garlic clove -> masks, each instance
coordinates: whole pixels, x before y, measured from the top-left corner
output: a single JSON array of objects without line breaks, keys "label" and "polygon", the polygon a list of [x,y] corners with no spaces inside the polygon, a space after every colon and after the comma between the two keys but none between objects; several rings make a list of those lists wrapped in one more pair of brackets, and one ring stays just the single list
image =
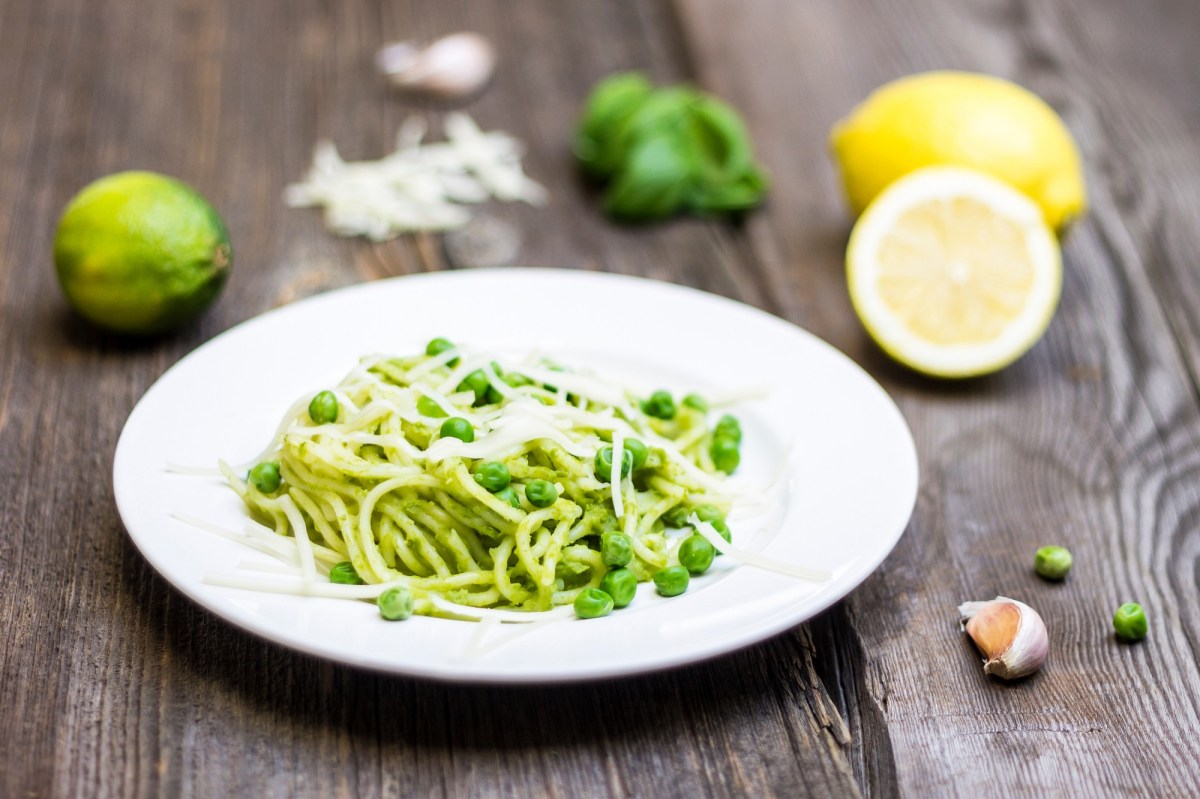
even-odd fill
[{"label": "garlic clove", "polygon": [[472,95],[485,87],[493,75],[496,63],[495,50],[487,39],[478,34],[465,32],[448,35],[423,48],[407,42],[389,44],[378,51],[375,58],[376,67],[395,85],[407,90],[449,99]]},{"label": "garlic clove", "polygon": [[375,64],[378,71],[386,76],[403,73],[413,68],[422,50],[409,42],[398,42],[386,45],[376,52],[375,59]]},{"label": "garlic clove", "polygon": [[984,673],[1009,680],[1025,677],[1037,671],[1043,665],[1048,653],[1048,635],[1043,621],[1038,613],[1026,604],[1006,597],[997,597],[993,600],[966,602],[958,607],[962,622],[962,628],[972,639],[984,657]]}]

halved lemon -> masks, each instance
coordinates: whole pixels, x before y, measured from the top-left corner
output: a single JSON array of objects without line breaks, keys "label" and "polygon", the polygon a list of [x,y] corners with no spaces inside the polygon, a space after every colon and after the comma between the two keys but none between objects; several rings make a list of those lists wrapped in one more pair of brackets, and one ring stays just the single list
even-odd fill
[{"label": "halved lemon", "polygon": [[857,314],[874,340],[893,358],[920,372],[939,377],[969,377],[998,371],[1028,351],[1044,333],[1057,305],[1061,289],[1062,271],[1059,247],[1038,206],[1016,189],[983,173],[956,167],[927,167],[897,180],[871,203],[852,230],[847,253],[848,291]]}]

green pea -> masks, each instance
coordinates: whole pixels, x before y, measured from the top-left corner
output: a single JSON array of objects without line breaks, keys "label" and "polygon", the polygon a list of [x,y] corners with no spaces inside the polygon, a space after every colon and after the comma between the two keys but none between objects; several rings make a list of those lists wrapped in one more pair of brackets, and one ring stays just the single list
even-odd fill
[{"label": "green pea", "polygon": [[525,495],[530,504],[538,508],[548,507],[556,502],[559,496],[558,491],[554,484],[548,481],[540,479],[536,479],[528,482],[525,487]]},{"label": "green pea", "polygon": [[518,495],[513,488],[509,486],[495,493],[496,498],[507,503],[514,508],[520,508],[520,500]]},{"label": "green pea", "polygon": [[308,413],[311,420],[318,424],[334,423],[337,419],[339,407],[337,398],[332,391],[324,390],[315,395],[309,404]]},{"label": "green pea", "polygon": [[280,467],[278,463],[273,461],[265,461],[252,468],[248,475],[248,479],[255,488],[261,493],[268,494],[277,490],[281,483]]},{"label": "green pea", "polygon": [[441,437],[445,438],[449,437],[456,438],[467,443],[474,441],[474,430],[472,425],[467,419],[460,417],[451,417],[441,424],[440,431]]},{"label": "green pea", "polygon": [[623,608],[629,605],[637,591],[637,579],[634,573],[628,568],[616,568],[605,574],[600,583],[599,589],[610,595],[616,608]]},{"label": "green pea", "polygon": [[733,439],[726,436],[718,435],[712,441],[710,447],[710,455],[716,468],[727,474],[732,474],[737,468],[740,462],[739,444]]},{"label": "green pea", "polygon": [[623,567],[628,565],[633,557],[633,545],[631,539],[623,533],[618,531],[610,531],[602,534],[600,551],[603,563],[609,567]]},{"label": "green pea", "polygon": [[1069,550],[1060,546],[1045,546],[1038,549],[1035,554],[1035,570],[1037,574],[1046,579],[1053,580],[1061,580],[1066,577],[1073,564],[1073,558]]},{"label": "green pea", "polygon": [[353,585],[365,584],[350,562],[344,561],[336,564],[330,570],[329,577],[330,583]]},{"label": "green pea", "polygon": [[[598,479],[604,482],[612,482],[612,468],[613,446],[605,446],[598,451],[595,457],[594,464],[595,474]],[[628,475],[632,467],[633,455],[628,449],[623,449],[620,475],[621,479]]]},{"label": "green pea", "polygon": [[703,397],[695,393],[689,393],[682,398],[682,405],[704,413],[709,410],[709,404]]},{"label": "green pea", "polygon": [[640,469],[645,463],[648,457],[649,451],[647,445],[639,439],[633,438],[628,438],[623,440],[623,450],[632,454],[632,458],[631,465],[634,470]]},{"label": "green pea", "polygon": [[[440,354],[455,347],[453,343],[443,337],[439,337],[431,340],[426,347],[426,355],[432,357]],[[456,357],[448,362],[451,367],[457,366],[460,360]]]},{"label": "green pea", "polygon": [[659,594],[665,597],[674,597],[682,594],[687,590],[690,580],[689,572],[684,566],[672,566],[656,571],[652,578]]},{"label": "green pea", "polygon": [[533,381],[525,375],[513,373],[509,373],[502,376],[502,378],[506,384],[513,388],[518,388],[524,386],[532,385]]},{"label": "green pea", "polygon": [[675,528],[685,528],[688,524],[688,519],[692,512],[692,509],[685,505],[681,504],[675,506],[662,515],[662,520],[667,526]]},{"label": "green pea", "polygon": [[660,390],[652,393],[650,397],[641,403],[642,410],[646,415],[662,419],[673,419],[677,411],[674,400],[668,391]]},{"label": "green pea", "polygon": [[475,397],[474,404],[478,405],[485,402],[487,392],[490,387],[490,382],[486,374],[481,370],[475,370],[467,375],[457,387],[457,391],[465,391],[469,390],[473,392]]},{"label": "green pea", "polygon": [[582,619],[589,619],[602,617],[610,614],[614,606],[614,600],[610,595],[598,588],[588,588],[581,592],[577,597],[574,603],[574,608],[577,616]]},{"label": "green pea", "polygon": [[[504,396],[500,392],[492,383],[489,376],[487,388],[484,393],[483,404],[499,404],[504,400]],[[497,378],[502,382],[504,381],[504,373],[499,363],[493,360],[490,364]]]},{"label": "green pea", "polygon": [[414,607],[414,598],[410,589],[405,586],[395,586],[383,592],[376,600],[380,615],[385,619],[393,621],[407,619],[413,615]]},{"label": "green pea", "polygon": [[742,432],[740,424],[737,418],[729,414],[724,414],[718,421],[714,429],[714,437],[724,437],[729,438],[740,444],[742,440]]},{"label": "green pea", "polygon": [[488,461],[477,466],[474,472],[474,478],[479,485],[490,492],[495,493],[505,488],[509,485],[511,478],[509,470],[503,463],[495,461]]},{"label": "green pea", "polygon": [[727,542],[731,540],[731,532],[726,522],[724,514],[713,505],[702,505],[696,507],[694,511],[697,517],[702,521],[708,522]]},{"label": "green pea", "polygon": [[1121,638],[1131,642],[1140,641],[1146,637],[1148,630],[1148,621],[1141,605],[1133,602],[1120,605],[1113,618],[1113,624],[1116,634]]},{"label": "green pea", "polygon": [[435,418],[447,417],[447,414],[438,403],[426,396],[420,396],[416,405],[418,413],[424,416]]},{"label": "green pea", "polygon": [[698,575],[708,570],[712,563],[716,553],[715,549],[709,541],[699,534],[693,534],[681,544],[678,553],[678,558],[681,565],[686,568],[689,573]]}]

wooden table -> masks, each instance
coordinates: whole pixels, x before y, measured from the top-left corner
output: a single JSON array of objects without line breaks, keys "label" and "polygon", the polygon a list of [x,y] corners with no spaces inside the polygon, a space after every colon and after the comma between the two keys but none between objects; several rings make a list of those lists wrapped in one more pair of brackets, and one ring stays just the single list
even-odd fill
[{"label": "wooden table", "polygon": [[[1200,7],[1188,0],[999,0],[887,3],[811,0],[315,2],[92,2],[9,0],[0,4],[0,718],[0,796],[51,796],[922,796],[1189,795],[1200,785],[1200,531],[1200,225]],[[764,308],[817,333],[864,365],[897,399],[917,438],[923,475],[915,516],[895,552],[856,592],[814,621],[749,650],[671,673],[578,686],[525,689],[453,686],[365,673],[297,654],[245,634],[187,602],[149,568],[129,542],[114,507],[110,474],[115,442],[131,406],[161,372],[210,336],[269,308],[340,285],[447,267],[439,241],[427,235],[376,245],[327,235],[316,212],[285,209],[280,190],[306,171],[316,139],[330,136],[350,159],[385,153],[409,107],[374,75],[370,56],[385,40],[426,39],[460,28],[484,32],[499,46],[503,67],[492,89],[469,109],[484,127],[511,131],[529,143],[527,169],[553,192],[549,208],[489,207],[523,234],[519,263],[632,273],[695,286]],[[997,376],[955,384],[925,381],[893,365],[868,342],[848,303],[841,262],[849,226],[824,140],[831,124],[880,82],[937,66],[980,70],[1016,79],[1046,97],[1065,117],[1085,152],[1093,211],[1068,237],[1062,306],[1043,341],[1019,363]],[[169,172],[199,187],[229,221],[237,257],[225,296],[201,322],[167,339],[134,343],[99,333],[68,314],[54,279],[49,247],[60,208],[85,182],[134,166]],[[567,144],[585,90],[608,71],[640,67],[662,82],[689,79],[732,100],[744,113],[775,183],[769,204],[740,227],[694,220],[635,230],[611,226],[576,177]],[[1051,632],[1053,655],[1041,675],[1013,686],[989,680],[955,625],[958,602],[1011,592],[1043,611]],[[1031,577],[1032,550],[1049,541],[1071,546],[1078,564],[1065,586]],[[1141,601],[1150,615],[1150,638],[1135,647],[1114,642],[1108,618],[1122,600]]]}]

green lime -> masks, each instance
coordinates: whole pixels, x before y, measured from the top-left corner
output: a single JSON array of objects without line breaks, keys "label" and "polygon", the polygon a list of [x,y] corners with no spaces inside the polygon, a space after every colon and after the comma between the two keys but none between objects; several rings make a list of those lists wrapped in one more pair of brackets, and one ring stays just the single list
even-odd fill
[{"label": "green lime", "polygon": [[233,259],[226,227],[212,206],[192,188],[170,177],[151,172],[131,171],[106,176],[85,187],[69,202],[60,221],[54,241],[54,257],[58,278],[68,301],[81,315],[106,328],[127,333],[150,334],[177,327],[207,309],[221,290]]}]

